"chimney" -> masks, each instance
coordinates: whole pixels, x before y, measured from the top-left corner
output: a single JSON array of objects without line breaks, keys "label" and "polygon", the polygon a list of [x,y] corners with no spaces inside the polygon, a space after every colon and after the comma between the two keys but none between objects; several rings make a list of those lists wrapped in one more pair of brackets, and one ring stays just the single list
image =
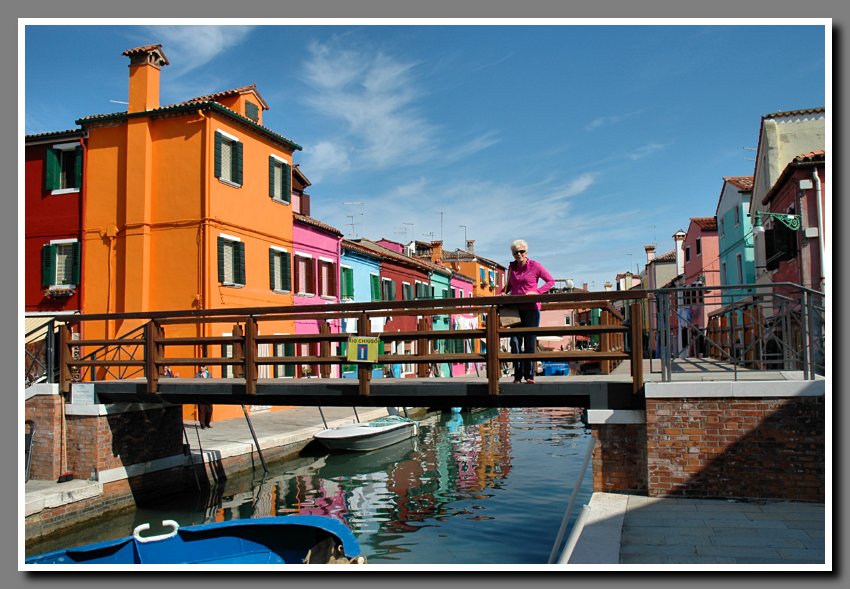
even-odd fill
[{"label": "chimney", "polygon": [[129,73],[128,113],[148,111],[159,107],[160,73],[161,66],[170,64],[162,51],[160,43],[127,50],[121,54],[130,58]]},{"label": "chimney", "polygon": [[466,251],[471,254],[474,254],[474,240],[467,240],[466,243]]},{"label": "chimney", "polygon": [[586,282],[584,282],[582,286],[582,288],[584,291],[588,291],[588,283]]},{"label": "chimney", "polygon": [[684,231],[680,229],[673,236],[676,243],[675,250],[677,273],[678,276],[684,274],[684,248],[683,246],[686,235]]},{"label": "chimney", "polygon": [[651,262],[655,259],[655,249],[656,251],[655,245],[649,244],[644,246],[645,252],[646,252],[647,264]]},{"label": "chimney", "polygon": [[613,284],[609,281],[608,281],[604,283],[604,287],[605,291],[611,291]]},{"label": "chimney", "polygon": [[431,261],[435,263],[442,264],[442,256],[443,252],[442,247],[443,242],[441,240],[437,241],[431,241]]}]

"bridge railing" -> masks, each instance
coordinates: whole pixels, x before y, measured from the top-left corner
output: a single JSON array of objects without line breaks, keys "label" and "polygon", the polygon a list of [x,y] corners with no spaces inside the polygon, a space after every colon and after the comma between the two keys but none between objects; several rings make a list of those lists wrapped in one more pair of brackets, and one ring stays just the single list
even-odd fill
[{"label": "bridge railing", "polygon": [[[647,296],[644,291],[612,292],[509,296],[275,307],[78,315],[59,319],[59,381],[62,392],[69,392],[71,383],[124,378],[145,378],[147,392],[155,394],[166,366],[179,369],[204,365],[216,368],[214,377],[244,379],[246,394],[256,394],[258,380],[266,378],[305,377],[309,367],[319,367],[319,377],[331,376],[331,367],[355,367],[360,395],[369,395],[374,365],[350,362],[344,350],[350,336],[377,336],[385,348],[377,357],[377,365],[416,365],[416,376],[428,376],[436,364],[475,363],[484,367],[490,395],[498,395],[502,363],[523,360],[559,362],[597,362],[605,375],[626,359],[631,361],[634,393],[643,391],[642,346],[628,343],[644,341],[642,321],[623,321],[623,314],[611,304],[628,305],[631,317],[640,317]],[[596,309],[594,321],[582,324],[529,327],[500,327],[500,313],[506,306],[542,302],[543,310],[574,309],[585,313]],[[512,354],[502,343],[505,338],[532,333],[538,336],[575,336],[593,340],[599,344],[589,349],[540,350],[527,354]],[[434,329],[432,317],[460,316],[477,320],[468,322],[472,328]],[[312,325],[313,333],[299,333],[295,323]],[[395,331],[380,328],[393,319]],[[453,341],[464,345],[445,345]]]}]

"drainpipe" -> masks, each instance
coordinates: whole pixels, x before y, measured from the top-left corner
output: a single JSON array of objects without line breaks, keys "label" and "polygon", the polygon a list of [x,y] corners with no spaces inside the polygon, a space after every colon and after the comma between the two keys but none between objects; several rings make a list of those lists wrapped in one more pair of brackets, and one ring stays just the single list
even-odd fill
[{"label": "drainpipe", "polygon": [[821,197],[822,191],[822,187],[817,168],[817,165],[813,169],[813,179],[815,186],[815,194],[817,210],[818,230],[819,260],[820,258],[820,286],[819,290],[823,293],[825,286],[824,263],[824,235],[823,214]]}]

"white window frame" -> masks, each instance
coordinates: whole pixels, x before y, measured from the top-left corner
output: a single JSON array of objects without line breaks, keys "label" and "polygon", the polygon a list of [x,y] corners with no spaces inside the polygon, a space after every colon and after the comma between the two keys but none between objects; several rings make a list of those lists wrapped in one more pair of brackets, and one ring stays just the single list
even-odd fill
[{"label": "white window frame", "polygon": [[[274,252],[284,254],[289,254],[290,252],[285,248],[280,247],[276,246],[269,246],[269,249]],[[291,292],[291,290],[285,289],[281,289],[273,288],[272,291],[279,294],[286,294]],[[290,255],[290,282],[291,284],[293,277],[294,273],[292,267],[292,257]],[[276,276],[275,279],[282,279],[282,276]],[[275,280],[276,284],[280,280]]]},{"label": "white window frame", "polygon": [[[62,143],[49,146],[51,150],[62,152],[62,157],[64,158],[66,152],[76,152],[76,148],[80,147],[80,143],[74,142],[67,143]],[[71,187],[67,188],[52,189],[50,193],[52,195],[57,195],[75,193],[79,193],[81,189],[80,187]],[[63,167],[60,162],[60,171]]]},{"label": "white window frame", "polygon": [[[340,263],[339,266],[340,270],[339,289],[340,299],[341,301],[346,300],[344,301],[354,300],[354,293],[355,289],[354,280],[354,270],[352,266]],[[342,273],[343,269],[351,270],[351,280],[352,294],[350,297],[344,295],[342,288]]]},{"label": "white window frame", "polygon": [[[241,238],[223,233],[219,233],[217,236],[228,241],[233,242],[242,242]],[[235,280],[227,281],[222,281],[222,286],[235,287],[243,287],[246,285],[233,281]],[[236,253],[234,250],[231,260],[231,278],[236,278],[235,273],[235,259]]]},{"label": "white window frame", "polygon": [[328,286],[323,284],[320,264],[324,263],[329,265],[328,276],[329,280],[334,280],[334,275],[337,271],[338,265],[333,259],[321,256],[319,256],[318,259],[319,264],[316,265],[316,269],[317,295],[326,300],[337,300],[337,293],[333,292],[326,294],[322,293],[323,286]]},{"label": "white window frame", "polygon": [[[50,290],[55,290],[76,289],[79,285],[71,283],[65,284],[60,284],[57,279],[58,265],[58,247],[57,250],[57,257],[53,259],[54,274],[51,280],[51,285],[47,288]],[[48,245],[54,245],[59,246],[79,244],[79,240],[76,238],[65,238],[61,239],[50,240]],[[67,273],[72,274],[71,269],[69,269]]]},{"label": "white window frame", "polygon": [[[314,258],[312,254],[295,251],[293,257],[293,280],[295,283],[295,269],[297,265],[297,261],[296,258],[302,258],[310,260],[311,265]],[[318,294],[314,292],[313,293],[299,290],[300,284],[293,284],[293,290],[296,295],[304,297],[314,297]],[[305,286],[312,286],[312,288],[317,289],[316,278],[315,274],[317,269],[314,269],[313,284],[311,285],[307,285],[305,280]]]},{"label": "white window frame", "polygon": [[[224,167],[222,161],[222,169],[221,176],[217,178],[217,180],[231,187],[241,188],[243,185],[235,182],[228,176],[232,176],[232,166],[227,172],[228,178],[224,178]],[[243,143],[239,138],[220,129],[216,129],[216,133],[220,134],[222,137],[230,143]],[[231,159],[233,156],[233,152],[231,152]],[[231,144],[231,149],[234,149]],[[223,153],[222,158],[223,160]]]},{"label": "white window frame", "polygon": [[[288,166],[291,171],[292,164],[284,159],[274,154],[270,154],[270,157],[278,163],[282,165],[276,169],[280,172],[281,178],[283,173],[283,166]],[[291,205],[291,180],[290,183],[290,193],[287,200],[284,200],[283,196],[280,197],[276,196],[272,197],[272,201],[280,204],[287,205]],[[275,182],[275,191],[283,189],[279,182]]]}]

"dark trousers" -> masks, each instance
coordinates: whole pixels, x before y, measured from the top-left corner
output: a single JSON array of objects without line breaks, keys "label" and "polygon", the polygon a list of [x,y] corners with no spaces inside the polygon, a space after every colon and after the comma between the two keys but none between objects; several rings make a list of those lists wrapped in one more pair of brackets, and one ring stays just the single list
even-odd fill
[{"label": "dark trousers", "polygon": [[[511,352],[514,354],[523,353],[533,353],[536,349],[536,336],[532,334],[522,334],[524,335],[511,336],[510,341]],[[520,321],[519,327],[538,327],[540,322],[540,311],[536,308],[527,310],[519,309]],[[534,378],[533,361],[514,361],[514,379],[519,379],[524,378],[529,379]]]},{"label": "dark trousers", "polygon": [[213,408],[211,404],[205,403],[197,403],[198,413],[198,420],[202,428],[203,427],[209,427],[211,421]]}]

